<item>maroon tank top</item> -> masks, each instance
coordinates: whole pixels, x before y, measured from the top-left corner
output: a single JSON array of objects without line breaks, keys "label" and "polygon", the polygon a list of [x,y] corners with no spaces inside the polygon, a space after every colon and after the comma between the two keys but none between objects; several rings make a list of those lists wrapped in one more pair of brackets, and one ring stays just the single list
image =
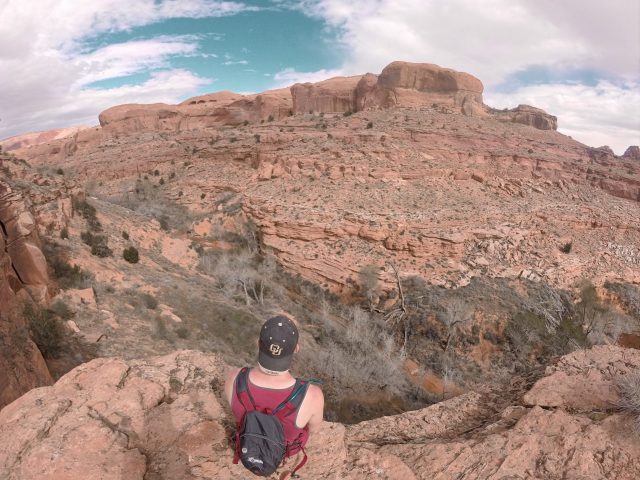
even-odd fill
[{"label": "maroon tank top", "polygon": [[[261,387],[253,384],[248,374],[247,377],[247,386],[252,396],[256,406],[256,410],[261,411],[266,409],[273,410],[285,400],[293,391],[295,385],[284,389],[273,389],[265,387]],[[300,428],[295,424],[299,408],[291,414],[286,416],[278,416],[282,423],[285,437],[288,446],[286,456],[289,457],[298,453],[302,447],[306,445],[309,436],[308,427]],[[237,380],[237,375],[234,383],[231,407],[236,423],[241,422],[245,413],[245,409],[237,395],[237,390],[236,386]],[[304,396],[300,404],[304,401]]]}]

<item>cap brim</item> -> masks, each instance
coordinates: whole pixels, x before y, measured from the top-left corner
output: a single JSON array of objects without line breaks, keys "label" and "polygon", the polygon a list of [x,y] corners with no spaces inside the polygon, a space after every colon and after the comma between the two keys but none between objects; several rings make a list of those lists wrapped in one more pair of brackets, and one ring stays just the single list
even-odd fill
[{"label": "cap brim", "polygon": [[283,356],[276,358],[274,358],[263,352],[259,350],[258,360],[259,364],[266,369],[281,372],[288,370],[290,367],[293,355]]}]

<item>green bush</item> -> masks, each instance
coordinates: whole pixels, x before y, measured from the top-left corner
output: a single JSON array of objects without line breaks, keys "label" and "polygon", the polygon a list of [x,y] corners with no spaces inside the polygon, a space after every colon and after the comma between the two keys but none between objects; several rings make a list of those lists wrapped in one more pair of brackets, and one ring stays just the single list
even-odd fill
[{"label": "green bush", "polygon": [[566,243],[560,247],[560,251],[566,254],[570,253],[572,249],[572,242],[567,242],[569,243]]},{"label": "green bush", "polygon": [[113,251],[105,244],[96,244],[91,247],[91,254],[102,258],[109,257],[113,255]]},{"label": "green bush", "polygon": [[44,243],[43,251],[48,264],[53,271],[53,276],[60,288],[64,289],[73,288],[86,288],[91,280],[91,275],[81,270],[79,266],[70,264],[60,246],[54,243]]},{"label": "green bush", "polygon": [[349,111],[345,111],[343,114],[344,118],[345,117],[351,116],[353,112]]},{"label": "green bush", "polygon": [[53,311],[43,309],[30,303],[26,303],[23,310],[23,314],[28,323],[32,339],[37,346],[44,357],[49,358],[58,356],[64,348],[65,338],[65,327]]},{"label": "green bush", "polygon": [[127,233],[129,232],[123,231],[122,234],[122,238],[125,240],[129,240],[130,238],[129,234]]},{"label": "green bush", "polygon": [[138,251],[135,247],[131,246],[129,247],[124,249],[123,252],[123,258],[128,262],[133,264],[138,263],[139,259],[139,253]]},{"label": "green bush", "polygon": [[108,241],[106,236],[102,235],[98,235],[94,234],[89,231],[81,232],[81,238],[84,243],[91,247],[91,254],[102,258],[112,256],[113,252],[108,246],[107,243]]},{"label": "green bush", "polygon": [[157,309],[158,305],[158,300],[152,295],[148,293],[143,293],[140,295],[145,304],[146,308],[153,310]]},{"label": "green bush", "polygon": [[75,197],[74,197],[72,202],[74,210],[76,211],[86,220],[90,230],[93,231],[101,231],[101,225],[97,218],[96,214],[97,212],[95,208],[85,200],[81,200]]}]

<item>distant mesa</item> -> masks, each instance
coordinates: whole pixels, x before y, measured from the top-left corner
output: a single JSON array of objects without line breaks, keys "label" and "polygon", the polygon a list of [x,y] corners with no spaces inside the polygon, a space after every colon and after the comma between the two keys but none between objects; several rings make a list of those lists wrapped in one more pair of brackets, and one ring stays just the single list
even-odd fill
[{"label": "distant mesa", "polygon": [[191,98],[178,105],[157,104],[145,105],[120,105],[102,112],[99,117],[100,125],[106,130],[115,134],[139,131],[177,131],[225,125],[274,121],[296,114],[313,113],[335,113],[356,112],[368,109],[403,107],[431,107],[447,112],[482,117],[492,115],[501,120],[519,123],[543,130],[554,130],[558,127],[556,118],[535,107],[521,105],[512,110],[502,111],[493,110],[484,105],[482,97],[483,87],[482,82],[470,74],[441,67],[435,64],[398,62],[387,65],[379,75],[369,73],[350,77],[336,77],[314,83],[296,83],[288,89],[281,89],[245,96],[226,91]]},{"label": "distant mesa", "polygon": [[370,73],[348,77],[336,77],[314,83],[297,83],[288,88],[267,91],[257,94],[243,95],[228,91],[223,91],[190,98],[177,105],[160,103],[150,104],[125,104],[112,107],[99,114],[100,128],[86,128],[76,127],[22,135],[0,142],[4,149],[8,151],[44,144],[63,138],[72,138],[63,148],[69,155],[82,144],[91,143],[102,138],[141,132],[175,132],[220,126],[277,121],[295,114],[314,113],[352,113],[370,109],[385,109],[397,107],[421,108],[430,107],[442,113],[458,113],[467,116],[496,118],[501,121],[517,123],[543,130],[557,130],[557,118],[538,108],[522,104],[511,110],[492,109],[483,103],[483,83],[472,75],[432,64],[395,61],[386,66],[379,75]]},{"label": "distant mesa", "polygon": [[0,141],[0,145],[4,151],[9,151],[26,148],[32,145],[37,145],[68,137],[87,127],[78,126],[74,127],[62,128],[39,132],[34,132],[17,135]]}]

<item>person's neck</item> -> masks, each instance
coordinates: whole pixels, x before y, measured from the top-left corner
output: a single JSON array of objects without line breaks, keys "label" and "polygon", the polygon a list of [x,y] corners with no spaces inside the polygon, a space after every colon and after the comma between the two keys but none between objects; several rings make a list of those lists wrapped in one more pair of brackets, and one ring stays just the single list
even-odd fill
[{"label": "person's neck", "polygon": [[282,377],[288,375],[289,375],[289,370],[281,371],[275,371],[267,369],[258,363],[257,365],[259,373],[260,372],[266,375],[276,377]]}]

